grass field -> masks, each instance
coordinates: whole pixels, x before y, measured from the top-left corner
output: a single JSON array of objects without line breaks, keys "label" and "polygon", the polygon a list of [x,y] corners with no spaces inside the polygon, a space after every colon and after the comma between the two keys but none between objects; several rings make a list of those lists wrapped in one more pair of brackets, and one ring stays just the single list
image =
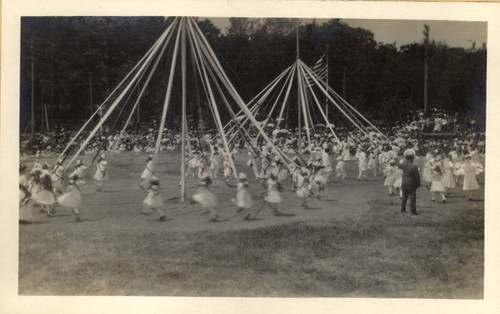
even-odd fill
[{"label": "grass field", "polygon": [[[284,202],[279,205],[284,216],[272,216],[269,209],[263,209],[255,220],[243,221],[244,213],[238,215],[229,199],[234,196],[235,190],[226,186],[222,180],[215,180],[214,190],[218,198],[221,222],[210,223],[208,215],[202,215],[200,206],[179,202],[179,155],[174,153],[164,153],[158,165],[162,196],[167,200],[166,208],[167,220],[163,222],[138,213],[146,193],[136,185],[145,164],[146,154],[125,153],[116,156],[110,167],[110,178],[101,193],[95,192],[95,183],[90,179],[95,169],[90,170],[89,180],[83,188],[82,222],[75,222],[70,210],[58,206],[56,216],[49,218],[35,212],[36,223],[20,225],[19,250],[19,295],[119,295],[329,297],[459,298],[466,299],[479,299],[483,297],[484,249],[484,211],[483,190],[476,194],[473,201],[468,202],[464,193],[456,189],[445,204],[430,202],[430,193],[423,187],[417,193],[418,216],[399,213],[400,198],[388,196],[381,177],[370,177],[368,182],[355,181],[356,165],[350,162],[347,168],[351,178],[344,181],[333,180],[328,186],[322,200],[310,199],[310,210],[300,209],[298,198],[285,185]],[[264,187],[250,176],[250,188],[255,199],[261,200]],[[196,180],[188,179],[188,198],[196,190]],[[247,170],[242,156],[237,162],[242,170]],[[91,156],[83,156],[88,165]]]}]

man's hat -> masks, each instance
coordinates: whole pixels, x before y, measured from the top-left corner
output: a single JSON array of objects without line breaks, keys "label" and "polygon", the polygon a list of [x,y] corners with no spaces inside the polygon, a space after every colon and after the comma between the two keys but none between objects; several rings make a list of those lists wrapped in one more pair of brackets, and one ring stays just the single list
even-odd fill
[{"label": "man's hat", "polygon": [[407,157],[415,157],[415,151],[412,149],[408,149],[404,152],[404,156]]}]

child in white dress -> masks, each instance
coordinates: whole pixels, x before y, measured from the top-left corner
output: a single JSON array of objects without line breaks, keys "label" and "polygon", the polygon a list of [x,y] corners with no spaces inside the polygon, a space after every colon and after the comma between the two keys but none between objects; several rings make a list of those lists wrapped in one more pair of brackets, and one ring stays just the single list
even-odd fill
[{"label": "child in white dress", "polygon": [[154,169],[153,159],[153,155],[149,155],[148,157],[146,166],[141,175],[141,179],[143,179],[143,180],[139,185],[141,189],[145,189],[149,187],[150,180],[153,175]]},{"label": "child in white dress", "polygon": [[201,179],[199,184],[197,193],[193,197],[193,201],[197,202],[201,204],[205,211],[209,211],[211,214],[211,220],[209,221],[215,222],[219,220],[219,217],[216,212],[215,208],[217,204],[217,200],[215,194],[212,192],[211,187],[212,181],[211,177],[207,176]]},{"label": "child in white dress", "polygon": [[360,179],[362,178],[367,179],[366,174],[366,173],[368,170],[368,160],[365,152],[363,149],[359,149],[358,156],[358,170],[359,172],[358,177],[358,181],[362,180]]},{"label": "child in white dress", "polygon": [[30,203],[31,198],[31,194],[29,191],[29,184],[28,180],[25,175],[26,167],[24,164],[21,164],[19,168],[19,210],[20,208],[19,215],[19,223],[29,222],[33,219],[31,201]]},{"label": "child in white dress", "polygon": [[423,181],[427,182],[426,186],[428,187],[428,185],[431,181],[432,182],[433,175],[432,174],[432,170],[434,161],[434,157],[432,153],[430,152],[429,151],[426,155],[426,158],[424,164],[424,168],[422,176]]},{"label": "child in white dress", "polygon": [[449,189],[452,189],[456,187],[456,179],[454,175],[454,170],[455,168],[453,163],[451,160],[451,156],[449,156],[444,159],[443,164],[443,181],[442,179],[443,184],[446,189],[446,193],[448,194]]},{"label": "child in white dress", "polygon": [[465,161],[462,167],[464,175],[463,188],[463,190],[468,192],[468,198],[469,202],[472,199],[473,191],[481,189],[477,181],[477,177],[476,176],[478,172],[477,168],[472,161],[470,155],[465,156]]},{"label": "child in white dress", "polygon": [[74,175],[78,175],[78,178],[80,182],[80,185],[86,184],[85,183],[84,175],[85,177],[85,170],[88,168],[80,161],[82,160],[77,160],[75,164],[75,168],[73,172],[68,175],[69,178],[74,177]]},{"label": "child in white dress", "polygon": [[277,208],[278,204],[282,202],[282,198],[280,194],[280,190],[281,188],[276,176],[272,174],[269,174],[269,177],[266,183],[267,192],[266,193],[264,200],[268,206],[272,209],[272,214],[276,216],[277,216],[281,215]]},{"label": "child in white dress", "polygon": [[389,189],[389,196],[395,195],[393,193],[393,186],[396,179],[396,170],[395,161],[391,160],[386,167],[383,172],[383,173],[385,177],[384,186],[387,186]]},{"label": "child in white dress", "polygon": [[97,163],[96,170],[96,171],[93,178],[97,181],[97,186],[96,191],[101,193],[102,189],[102,185],[104,181],[108,180],[107,162],[104,157],[104,153],[99,159]]},{"label": "child in white dress", "polygon": [[369,156],[368,166],[368,170],[373,170],[373,173],[376,178],[377,174],[377,158],[378,160],[376,153],[372,150],[371,150],[367,152]]},{"label": "child in white dress", "polygon": [[442,169],[440,163],[438,162],[432,170],[432,178],[430,190],[431,192],[431,200],[435,202],[435,196],[438,192],[441,195],[443,203],[446,203],[446,198],[445,194],[446,190],[444,185],[442,181],[443,177]]},{"label": "child in white dress", "polygon": [[402,184],[403,170],[398,167],[396,167],[395,179],[393,184],[393,188],[396,189],[396,192],[399,193],[400,198],[402,199]]},{"label": "child in white dress", "polygon": [[[247,175],[244,173],[239,173],[238,177],[237,192],[235,197],[230,200],[238,207],[237,212],[240,212],[245,209],[251,209],[254,205],[253,200],[249,191],[249,185],[247,179]],[[245,215],[245,220],[248,220],[250,218],[250,214]],[[226,180],[226,182],[229,186],[233,187],[235,186],[230,185]]]},{"label": "child in white dress", "polygon": [[81,204],[82,200],[80,187],[77,184],[81,181],[77,175],[74,175],[69,181],[66,191],[59,197],[58,201],[61,206],[66,207],[72,208],[75,215],[75,221],[80,222],[80,212]]},{"label": "child in white dress", "polygon": [[297,178],[297,188],[296,193],[298,197],[302,200],[301,206],[305,209],[309,208],[307,202],[307,198],[309,194],[309,175],[308,171],[304,167],[304,170],[302,170],[298,173]]},{"label": "child in white dress", "polygon": [[156,211],[158,214],[158,220],[162,222],[165,218],[165,215],[161,209],[164,205],[162,197],[159,194],[158,188],[159,188],[159,179],[153,176],[150,180],[147,197],[143,201],[143,208],[141,212],[143,214],[150,214],[150,211]]},{"label": "child in white dress", "polygon": [[54,212],[53,206],[57,201],[56,197],[53,191],[52,181],[49,172],[43,174],[41,178],[41,186],[42,188],[37,191],[36,195],[36,199],[38,203],[42,206],[42,211],[46,212],[47,216],[50,217]]}]

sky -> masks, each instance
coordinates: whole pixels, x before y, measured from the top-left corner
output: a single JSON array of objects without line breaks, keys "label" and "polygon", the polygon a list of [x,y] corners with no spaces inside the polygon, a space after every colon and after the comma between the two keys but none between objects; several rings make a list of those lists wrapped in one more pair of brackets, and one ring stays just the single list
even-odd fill
[{"label": "sky", "polygon": [[[482,43],[487,43],[487,22],[473,22],[434,20],[386,20],[364,19],[341,19],[352,27],[359,27],[370,30],[374,35],[375,41],[390,44],[395,43],[399,47],[408,43],[421,42],[423,39],[423,24],[428,24],[430,29],[429,34],[430,40],[446,43],[449,47],[457,47],[470,48],[473,42],[476,42],[476,48],[481,47]],[[216,26],[224,31],[230,26],[229,18],[209,18],[212,22]],[[317,19],[316,23],[324,23],[326,20]],[[302,20],[308,22],[313,20]]]}]

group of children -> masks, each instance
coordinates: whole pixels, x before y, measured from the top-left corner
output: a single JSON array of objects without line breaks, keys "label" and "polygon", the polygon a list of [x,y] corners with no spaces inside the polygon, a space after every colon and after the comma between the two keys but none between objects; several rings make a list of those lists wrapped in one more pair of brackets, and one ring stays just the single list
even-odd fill
[{"label": "group of children", "polygon": [[[19,188],[20,194],[20,222],[29,221],[33,218],[31,212],[32,208],[40,208],[40,212],[45,214],[49,217],[55,214],[54,206],[57,204],[67,208],[71,208],[75,216],[76,222],[80,221],[80,211],[82,200],[81,186],[86,183],[84,177],[87,167],[79,160],[76,161],[74,170],[66,177],[63,175],[64,171],[63,162],[60,158],[52,168],[47,164],[42,165],[35,163],[33,168],[30,172],[30,180],[26,175],[26,166],[22,163],[19,168],[20,178]],[[97,162],[96,171],[93,178],[97,181],[97,192],[100,192],[104,181],[108,180],[107,166],[107,162],[103,153]]]},{"label": "group of children", "polygon": [[[282,191],[281,182],[290,179],[291,189],[301,201],[301,208],[308,209],[308,197],[321,198],[321,194],[333,172],[330,147],[317,147],[310,150],[310,159],[306,162],[297,156],[288,163],[277,153],[263,147],[259,158],[255,153],[249,152],[247,165],[266,189],[262,204],[256,213],[266,205],[270,207],[273,215],[279,216],[278,204],[282,202]],[[46,164],[42,166],[36,163],[31,172],[31,179],[27,179],[25,165],[20,166],[20,220],[31,220],[28,208],[31,203],[49,216],[54,215],[54,205],[58,203],[73,210],[76,221],[80,221],[80,211],[82,200],[81,187],[85,182],[85,174],[87,167],[77,159],[74,170],[66,177],[62,175],[65,169],[62,165],[62,160],[58,160],[52,168]],[[211,149],[210,156],[194,152],[186,161],[188,175],[199,178],[198,191],[192,196],[192,201],[201,204],[205,212],[212,214],[210,221],[218,221],[217,199],[212,189],[213,178],[217,178],[221,169],[227,185],[236,188],[236,195],[230,200],[237,206],[237,213],[254,208],[255,204],[250,192],[248,178],[245,173],[238,173],[236,184],[232,184],[229,178],[233,177],[231,162],[232,154],[226,154],[216,146]],[[456,188],[457,184],[462,180],[462,189],[469,192],[469,200],[472,196],[472,192],[479,189],[476,176],[485,170],[479,162],[478,154],[474,152],[466,156],[455,151],[443,156],[435,151],[427,153],[422,174],[423,180],[430,191],[433,202],[439,194],[444,203],[450,189]],[[397,165],[398,153],[389,147],[373,147],[367,148],[360,146],[354,154],[351,147],[345,145],[339,153],[335,169],[338,177],[342,179],[346,178],[345,162],[358,160],[358,180],[366,179],[368,171],[372,170],[375,177],[380,169],[385,178],[384,184],[389,190],[389,196],[398,193],[402,197],[402,171]],[[156,212],[159,220],[165,220],[164,202],[159,192],[160,181],[155,175],[153,155],[149,155],[146,166],[141,175],[139,186],[147,191],[141,212],[145,214]],[[93,178],[97,183],[96,192],[102,191],[103,183],[109,179],[105,153],[98,160]],[[251,214],[246,212],[245,219],[250,219]]]},{"label": "group of children", "polygon": [[[463,191],[467,191],[468,200],[471,200],[474,191],[480,189],[477,178],[477,176],[485,170],[479,161],[478,155],[474,159],[474,152],[465,156],[454,151],[447,154],[442,154],[437,150],[426,153],[422,174],[422,181],[426,183],[425,186],[431,193],[431,201],[436,201],[436,197],[440,196],[442,202],[446,203],[450,190],[455,189],[461,181]],[[402,192],[401,185],[403,172],[397,165],[397,158],[390,160],[384,167],[383,173],[385,178],[384,185],[388,187],[390,196],[394,195],[394,192],[399,192],[400,197],[402,197]]]}]

